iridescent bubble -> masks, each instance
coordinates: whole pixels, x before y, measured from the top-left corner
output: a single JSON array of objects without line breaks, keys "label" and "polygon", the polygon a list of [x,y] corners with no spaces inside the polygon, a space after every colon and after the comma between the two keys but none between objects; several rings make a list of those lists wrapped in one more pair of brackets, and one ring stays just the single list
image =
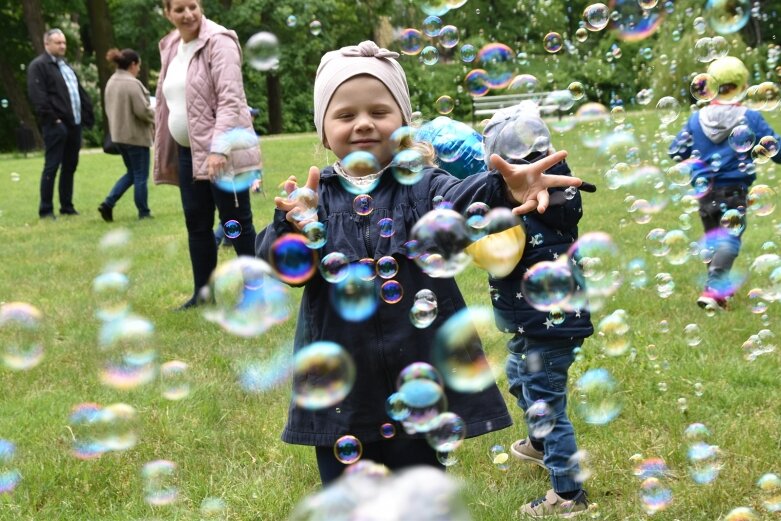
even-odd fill
[{"label": "iridescent bubble", "polygon": [[664,299],[670,297],[673,293],[675,289],[675,283],[673,278],[671,274],[666,272],[660,272],[655,275],[655,281],[657,293],[659,297]]},{"label": "iridescent bubble", "polygon": [[224,518],[227,512],[227,505],[223,499],[214,497],[205,497],[201,502],[199,512],[201,516],[207,519],[211,519]]},{"label": "iridescent bubble", "polygon": [[291,192],[287,197],[287,201],[296,205],[291,215],[293,219],[299,222],[306,221],[316,218],[318,198],[317,192],[307,187],[300,187]]},{"label": "iridescent bubble", "polygon": [[667,252],[666,258],[669,263],[673,265],[681,265],[686,263],[689,259],[691,255],[690,242],[685,233],[681,230],[671,230],[664,235],[662,242]]},{"label": "iridescent bubble", "polygon": [[[448,49],[455,47],[458,43],[459,39],[459,34],[458,30],[455,26],[451,25],[444,25],[440,31],[438,36],[440,44],[445,48]],[[462,49],[462,54],[463,52],[463,47]],[[462,55],[462,60],[463,58],[463,53]]]},{"label": "iridescent bubble", "polygon": [[470,235],[464,217],[455,211],[447,209],[436,209],[428,212],[416,222],[411,231],[411,238],[416,241],[420,255],[414,259],[416,264],[427,274],[431,277],[440,278],[452,277],[461,272],[469,263],[472,258],[464,251],[471,242]]},{"label": "iridescent bubble", "polygon": [[392,218],[386,217],[388,218],[383,218],[378,221],[379,235],[384,238],[389,238],[393,236],[395,232],[394,223]]},{"label": "iridescent bubble", "polygon": [[503,446],[498,444],[492,446],[489,451],[490,458],[495,468],[499,470],[504,471],[508,470],[509,466],[509,455]]},{"label": "iridescent bubble", "polygon": [[153,343],[154,325],[143,317],[130,314],[109,322],[105,322],[99,331],[99,345],[104,356],[104,361],[100,375],[100,379],[103,384],[119,390],[129,390],[148,383],[154,379],[156,374],[156,353]]},{"label": "iridescent bubble", "polygon": [[754,510],[748,507],[737,507],[728,512],[724,518],[724,521],[758,521],[759,517]]},{"label": "iridescent bubble", "polygon": [[559,261],[540,261],[527,270],[523,277],[521,284],[521,291],[528,303],[540,311],[547,311],[564,306],[570,298],[574,292],[575,284],[568,257],[563,257]]},{"label": "iridescent bubble", "polygon": [[553,54],[558,52],[562,49],[563,45],[563,39],[560,33],[554,32],[549,32],[544,36],[543,41],[543,48],[549,53]]},{"label": "iridescent bubble", "polygon": [[317,253],[309,247],[307,239],[303,235],[290,233],[279,237],[272,243],[271,252],[271,263],[278,278],[287,284],[300,285],[309,280],[315,273],[317,266]]},{"label": "iridescent bubble", "polygon": [[575,37],[577,41],[581,43],[585,42],[588,38],[588,32],[585,27],[579,27],[576,31],[575,33]]},{"label": "iridescent bubble", "polygon": [[650,477],[643,480],[640,486],[640,496],[643,508],[648,515],[652,515],[658,512],[665,510],[672,502],[673,495],[671,490],[664,481],[656,477]]},{"label": "iridescent bubble", "polygon": [[327,341],[319,341],[304,347],[295,353],[293,364],[293,394],[296,405],[308,410],[319,410],[339,403],[349,394],[355,381],[356,372],[355,365],[351,356],[344,348],[335,343]]},{"label": "iridescent bubble", "polygon": [[364,216],[369,215],[373,212],[374,208],[374,200],[370,195],[366,194],[359,194],[354,198],[353,203],[353,209],[357,215]]},{"label": "iridescent bubble", "polygon": [[757,485],[761,492],[762,496],[762,505],[765,510],[769,512],[777,512],[781,511],[781,478],[776,474],[770,473],[766,473],[757,480]]},{"label": "iridescent bubble", "polygon": [[108,406],[101,410],[97,420],[99,424],[97,443],[101,446],[103,451],[120,451],[127,450],[134,447],[138,440],[138,417],[135,408],[127,404],[121,403],[116,403]]},{"label": "iridescent bubble", "polygon": [[422,49],[420,56],[420,61],[424,64],[430,66],[434,65],[438,62],[439,58],[439,52],[436,47],[432,46],[427,46]]},{"label": "iridescent bubble", "polygon": [[490,43],[482,47],[477,55],[477,59],[481,65],[486,74],[485,79],[487,87],[493,89],[501,89],[507,87],[513,77],[515,63],[513,51],[507,45],[500,43]]},{"label": "iridescent bubble", "polygon": [[771,156],[768,150],[761,145],[757,145],[752,148],[751,154],[751,158],[754,164],[765,164],[770,160]]},{"label": "iridescent bubble", "polygon": [[609,115],[608,110],[604,105],[594,102],[589,102],[580,106],[575,115],[575,119],[579,128],[580,138],[584,145],[589,148],[596,148],[600,146],[604,138],[608,133],[607,124],[609,120]]},{"label": "iridescent bubble", "polygon": [[13,492],[20,482],[22,477],[14,462],[16,451],[16,447],[14,443],[5,439],[0,439],[0,494],[5,494]]},{"label": "iridescent bubble", "polygon": [[706,73],[699,73],[692,78],[690,85],[690,94],[696,99],[700,101],[709,101],[715,98],[718,93],[719,86],[717,81],[710,75]]},{"label": "iridescent bubble", "polygon": [[586,281],[586,294],[590,297],[607,297],[615,293],[622,283],[622,270],[618,247],[615,244],[610,235],[602,232],[591,232],[584,235],[570,247],[567,253],[568,257],[573,260],[580,269]]},{"label": "iridescent bubble", "polygon": [[536,92],[539,87],[539,80],[534,76],[530,74],[520,74],[515,76],[507,86],[507,92],[514,92],[529,93]]},{"label": "iridescent bubble", "polygon": [[385,423],[380,426],[380,433],[382,437],[386,439],[390,439],[394,437],[396,433],[396,427],[391,423]]},{"label": "iridescent bubble", "polygon": [[489,90],[489,84],[488,73],[482,69],[473,69],[465,75],[464,82],[470,95],[477,97],[487,94]]},{"label": "iridescent bubble", "polygon": [[408,55],[416,55],[421,52],[423,39],[421,32],[419,30],[411,28],[402,30],[398,39],[401,53]]},{"label": "iridescent bubble", "polygon": [[599,425],[607,424],[617,417],[622,407],[618,392],[618,387],[612,375],[605,368],[597,368],[586,371],[575,383],[575,392],[576,400],[575,409],[587,423]]},{"label": "iridescent bubble", "polygon": [[223,230],[226,237],[230,239],[234,239],[240,236],[242,231],[242,228],[239,222],[235,220],[229,220],[223,224]]},{"label": "iridescent bubble", "polygon": [[579,100],[583,98],[585,94],[585,89],[582,83],[577,81],[574,81],[569,84],[567,88],[571,95],[574,100]]},{"label": "iridescent bubble", "polygon": [[280,52],[278,39],[273,33],[262,31],[252,35],[245,44],[244,51],[244,55],[249,65],[253,68],[259,71],[267,71],[277,69],[279,65]]},{"label": "iridescent bubble", "polygon": [[313,36],[317,36],[321,34],[322,30],[322,23],[317,20],[313,20],[309,25],[309,31]]},{"label": "iridescent bubble", "polygon": [[682,163],[677,163],[668,168],[666,172],[666,178],[676,186],[687,186],[691,180],[691,170],[692,172],[691,164],[687,162],[680,162]]},{"label": "iridescent bubble", "polygon": [[403,422],[405,429],[412,433],[418,432],[423,433],[430,431],[434,426],[438,416],[447,410],[447,400],[442,388],[437,382],[424,378],[410,380],[401,385],[398,392],[409,409],[409,415]]},{"label": "iridescent bubble", "polygon": [[450,467],[456,464],[459,460],[457,455],[453,452],[437,452],[437,459],[442,466],[446,467]]},{"label": "iridescent bubble", "polygon": [[603,344],[603,352],[609,356],[620,356],[624,354],[628,351],[631,344],[631,339],[629,335],[630,327],[627,321],[627,314],[623,309],[619,309],[600,320],[597,327],[597,332],[599,337]]},{"label": "iridescent bubble", "polygon": [[296,16],[291,14],[287,17],[286,21],[286,25],[289,27],[295,27],[297,24],[298,20]]},{"label": "iridescent bubble", "polygon": [[469,44],[465,44],[460,47],[459,53],[461,58],[462,63],[469,63],[473,62],[477,55],[477,49],[473,45]]},{"label": "iridescent bubble", "polygon": [[669,124],[676,120],[680,113],[680,104],[678,100],[670,96],[664,96],[658,102],[656,108],[662,123]]},{"label": "iridescent bubble", "polygon": [[5,98],[1,99],[0,100],[0,107],[5,108],[3,109],[8,108],[9,104],[9,101]]},{"label": "iridescent bubble", "polygon": [[339,315],[345,320],[352,322],[359,322],[365,320],[374,314],[378,305],[378,292],[370,275],[373,270],[362,264],[349,264],[346,275],[332,286],[330,296],[332,304]]},{"label": "iridescent bubble", "polygon": [[424,19],[422,25],[423,31],[428,37],[434,38],[438,36],[442,27],[442,20],[437,16],[430,15]]},{"label": "iridescent bubble", "polygon": [[493,322],[493,314],[486,308],[466,308],[459,311],[452,316],[440,327],[435,338],[432,357],[435,365],[443,376],[448,387],[459,392],[478,392],[494,384],[494,376],[489,363],[483,351],[478,331],[489,331]]},{"label": "iridescent bubble", "polygon": [[733,236],[739,236],[745,229],[745,214],[739,209],[734,209],[729,209],[721,215],[720,226]]},{"label": "iridescent bubble", "polygon": [[327,241],[327,233],[325,225],[322,222],[314,221],[306,224],[303,229],[302,232],[306,239],[307,246],[311,249],[318,249],[323,247]]},{"label": "iridescent bubble", "polygon": [[742,124],[734,127],[730,133],[728,139],[728,143],[732,149],[739,153],[745,153],[751,150],[756,142],[756,136],[752,129],[748,125]]},{"label": "iridescent bubble", "polygon": [[735,33],[741,29],[747,24],[751,11],[751,6],[749,0],[708,0],[705,6],[704,13],[709,25],[718,33],[723,35]]},{"label": "iridescent bubble", "polygon": [[693,347],[698,346],[701,342],[701,334],[699,326],[696,324],[692,323],[684,326],[684,338],[688,346]]},{"label": "iridescent bubble", "polygon": [[398,272],[398,263],[393,256],[385,256],[377,260],[376,265],[376,269],[378,276],[384,279],[390,279],[394,277]]},{"label": "iridescent bubble", "polygon": [[380,295],[383,301],[389,304],[395,304],[401,301],[403,297],[403,289],[400,283],[395,280],[388,280],[382,284],[380,291]]},{"label": "iridescent bubble", "polygon": [[388,415],[393,421],[405,421],[410,415],[410,408],[405,402],[403,396],[398,392],[390,395],[386,401],[385,408]]},{"label": "iridescent bubble", "polygon": [[693,480],[698,484],[708,484],[713,482],[717,477],[722,466],[721,461],[721,455],[719,447],[702,442],[696,442],[689,445],[687,452],[687,457],[689,464],[689,473]]},{"label": "iridescent bubble", "polygon": [[614,106],[610,112],[610,116],[613,122],[617,124],[621,124],[625,121],[626,115],[626,110],[621,106]]},{"label": "iridescent bubble", "polygon": [[612,27],[616,32],[616,36],[621,40],[628,42],[633,42],[640,41],[648,37],[658,30],[664,18],[664,13],[653,10],[646,10],[639,4],[637,0],[615,0],[615,2],[611,2],[611,13]]},{"label": "iridescent bubble", "polygon": [[771,158],[776,156],[778,152],[779,148],[779,144],[776,138],[773,136],[768,135],[761,138],[758,144],[763,147]]},{"label": "iridescent bubble", "polygon": [[14,370],[29,370],[36,366],[42,361],[44,354],[44,341],[43,314],[36,308],[28,303],[18,302],[10,302],[0,305],[0,349],[2,349],[2,362],[8,368]]},{"label": "iridescent bubble", "polygon": [[93,280],[92,288],[96,303],[96,316],[100,319],[105,321],[112,320],[127,314],[130,308],[127,298],[127,291],[129,287],[129,279],[124,273],[111,271],[102,273]]},{"label": "iridescent bubble", "polygon": [[540,439],[544,438],[553,431],[556,423],[556,416],[553,410],[548,403],[543,400],[537,400],[528,407],[525,414],[526,418],[526,423],[529,430],[529,435],[536,439]]},{"label": "iridescent bubble", "polygon": [[70,413],[68,421],[68,425],[72,440],[71,445],[71,454],[78,459],[85,460],[99,458],[107,450],[99,440],[101,433],[101,424],[102,408],[99,404],[93,403],[83,403],[74,406]]},{"label": "iridescent bubble", "polygon": [[176,476],[177,466],[174,462],[166,460],[157,460],[145,464],[141,472],[143,483],[145,501],[152,506],[163,506],[172,504],[178,499],[178,488],[176,485]]},{"label": "iridescent bubble", "polygon": [[697,40],[694,47],[694,55],[699,62],[706,63],[711,61],[715,59],[712,50],[712,38],[704,37]]},{"label": "iridescent bubble", "polygon": [[241,256],[218,266],[212,274],[209,285],[209,293],[211,304],[205,308],[203,314],[206,319],[219,325],[226,331],[232,334],[244,337],[252,337],[260,335],[272,327],[285,321],[289,316],[289,296],[287,286],[278,280],[270,266],[263,260],[245,256]]},{"label": "iridescent bubble", "polygon": [[349,261],[345,254],[338,252],[332,252],[325,256],[322,260],[319,266],[320,272],[324,279],[331,284],[336,283],[346,278],[348,271]]},{"label": "iridescent bubble", "polygon": [[438,97],[435,103],[435,107],[438,113],[444,115],[450,114],[453,110],[455,106],[453,99],[450,96],[445,95]]},{"label": "iridescent bubble", "polygon": [[463,419],[456,414],[451,412],[443,412],[434,420],[432,428],[426,434],[426,439],[431,447],[440,452],[452,452],[460,446],[465,438],[466,434],[466,425]]},{"label": "iridescent bubble", "polygon": [[606,27],[610,20],[610,11],[607,5],[600,3],[596,3],[586,7],[583,13],[583,18],[585,22],[585,28],[591,31],[600,31]]},{"label": "iridescent bubble", "polygon": [[190,385],[188,367],[187,363],[177,360],[163,363],[160,368],[160,373],[162,392],[162,396],[167,399],[173,401],[177,401],[186,398],[190,393]]},{"label": "iridescent bubble", "polygon": [[415,296],[413,305],[410,311],[410,319],[413,325],[420,329],[426,328],[436,319],[438,312],[438,307],[436,297],[432,291],[425,289],[419,291]]},{"label": "iridescent bubble", "polygon": [[777,199],[777,193],[768,185],[761,184],[752,186],[748,193],[747,202],[749,211],[756,215],[761,217],[769,215],[775,210],[775,202]]},{"label": "iridescent bubble", "polygon": [[396,153],[391,163],[391,166],[394,177],[400,184],[407,185],[412,185],[418,182],[424,176],[424,160],[420,153],[416,150],[409,148]]},{"label": "iridescent bubble", "polygon": [[[377,173],[381,168],[375,156],[369,152],[361,150],[357,150],[350,153],[340,161],[343,168],[351,175],[358,178]],[[369,193],[376,187],[379,182],[379,177],[375,182],[367,184],[356,184],[352,183],[342,176],[339,176],[339,180],[343,188],[355,195]]]},{"label": "iridescent bubble", "polygon": [[358,264],[363,266],[368,269],[362,271],[360,277],[365,281],[371,281],[375,279],[377,275],[376,266],[374,259],[370,257],[366,257],[359,260]]}]

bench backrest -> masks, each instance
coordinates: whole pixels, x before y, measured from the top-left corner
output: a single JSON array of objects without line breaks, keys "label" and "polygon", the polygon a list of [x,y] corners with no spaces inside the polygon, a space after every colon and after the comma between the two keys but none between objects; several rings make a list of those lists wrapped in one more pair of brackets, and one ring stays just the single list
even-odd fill
[{"label": "bench backrest", "polygon": [[531,100],[541,105],[540,108],[543,112],[555,111],[556,106],[546,106],[542,104],[545,99],[552,92],[531,92],[527,93],[519,93],[487,96],[471,97],[472,107],[472,115],[473,123],[476,123],[478,119],[483,119],[491,116],[501,109],[513,106],[525,100]]}]

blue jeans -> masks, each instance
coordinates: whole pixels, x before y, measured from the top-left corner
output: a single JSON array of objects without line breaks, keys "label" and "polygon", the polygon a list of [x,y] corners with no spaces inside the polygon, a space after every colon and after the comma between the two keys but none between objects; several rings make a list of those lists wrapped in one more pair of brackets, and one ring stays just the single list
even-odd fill
[{"label": "blue jeans", "polygon": [[118,179],[105,200],[106,205],[113,208],[117,202],[130,187],[134,186],[134,201],[138,210],[139,218],[150,214],[147,201],[147,182],[149,173],[150,157],[150,148],[146,147],[115,143],[121,155],[127,171]]},{"label": "blue jeans", "polygon": [[59,193],[60,211],[69,211],[74,209],[72,198],[73,194],[74,175],[78,165],[82,134],[80,125],[70,127],[63,123],[51,123],[42,125],[42,131],[45,150],[44,166],[40,184],[39,216],[53,214],[53,201],[54,185],[58,169],[60,170],[60,176],[58,188]]},{"label": "blue jeans", "polygon": [[193,271],[194,291],[193,296],[197,297],[201,288],[206,285],[217,263],[217,249],[213,232],[215,209],[219,211],[221,225],[230,220],[237,220],[241,226],[241,235],[231,240],[237,255],[254,256],[256,251],[254,247],[256,234],[254,227],[250,202],[249,190],[237,192],[234,199],[234,193],[224,192],[208,181],[197,180],[193,178],[191,149],[179,146],[179,183],[180,193],[188,236],[188,243],[191,263]]},{"label": "blue jeans", "polygon": [[[731,268],[739,254],[744,227],[739,234],[733,235],[725,231],[717,236],[709,246],[714,247],[714,253],[708,265],[708,276],[705,288],[714,291],[720,296],[727,297],[732,295],[735,289],[729,279]],[[744,208],[744,220],[747,206],[747,188],[740,185],[715,187],[699,200],[699,212],[705,233],[721,229],[721,218],[727,210]]]},{"label": "blue jeans", "polygon": [[575,491],[581,489],[581,484],[574,480],[573,476],[579,472],[579,467],[569,460],[577,451],[574,429],[566,413],[567,395],[567,372],[574,360],[573,350],[580,345],[581,340],[555,339],[529,339],[516,334],[508,343],[509,355],[506,366],[510,392],[516,397],[519,407],[525,412],[536,400],[544,400],[552,409],[556,419],[555,427],[543,440],[531,438],[544,445],[544,462],[550,473],[552,486],[557,493]]}]

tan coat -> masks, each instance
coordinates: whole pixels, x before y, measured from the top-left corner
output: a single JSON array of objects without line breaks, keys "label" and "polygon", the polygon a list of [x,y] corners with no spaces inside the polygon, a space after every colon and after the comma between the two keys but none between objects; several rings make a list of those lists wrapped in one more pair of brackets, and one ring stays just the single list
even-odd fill
[{"label": "tan coat", "polygon": [[151,147],[153,135],[154,111],[150,106],[149,93],[142,83],[126,70],[118,69],[108,80],[105,91],[105,106],[110,132],[113,142],[117,143],[147,147]]},{"label": "tan coat", "polygon": [[[193,178],[208,181],[207,158],[211,150],[227,153],[233,172],[238,173],[261,169],[260,150],[254,132],[243,86],[241,48],[236,33],[203,17],[197,47],[188,67],[185,93],[188,130],[192,154]],[[162,88],[170,62],[176,55],[181,36],[175,29],[161,40],[159,47],[161,55],[161,68],[156,91],[156,123],[154,161],[154,184],[179,184],[178,171],[178,146],[171,135],[168,126],[169,109]],[[237,129],[244,129],[251,133],[253,139],[234,142],[230,149],[223,149],[221,144],[228,132]]]}]

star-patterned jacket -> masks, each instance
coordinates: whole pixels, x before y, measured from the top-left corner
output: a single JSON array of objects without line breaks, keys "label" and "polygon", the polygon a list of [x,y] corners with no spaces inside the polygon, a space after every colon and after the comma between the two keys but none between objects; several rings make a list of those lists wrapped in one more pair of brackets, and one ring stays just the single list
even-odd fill
[{"label": "star-patterned jacket", "polygon": [[[497,326],[500,330],[533,338],[585,338],[594,333],[588,309],[575,309],[571,312],[553,313],[540,311],[531,306],[524,297],[521,287],[523,277],[527,270],[539,262],[556,260],[566,255],[568,249],[578,239],[578,223],[582,216],[582,202],[580,192],[568,199],[563,189],[550,189],[551,201],[546,213],[531,212],[522,217],[526,230],[526,244],[522,258],[514,270],[504,278],[489,277],[490,294]],[[551,174],[572,175],[567,162],[563,161],[547,171]],[[533,162],[545,156],[538,153],[528,157],[527,161]],[[582,290],[582,278],[574,271],[578,284],[575,291]],[[569,260],[573,270],[577,267]]]}]

